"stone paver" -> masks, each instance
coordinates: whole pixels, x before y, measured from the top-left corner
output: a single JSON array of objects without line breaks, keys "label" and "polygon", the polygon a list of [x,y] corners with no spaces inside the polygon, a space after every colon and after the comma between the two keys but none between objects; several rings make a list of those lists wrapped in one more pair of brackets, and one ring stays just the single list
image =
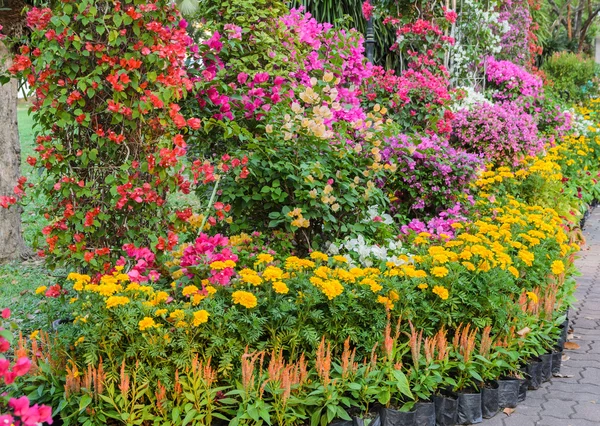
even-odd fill
[{"label": "stone paver", "polygon": [[576,262],[582,276],[577,278],[578,286],[576,294],[578,301],[569,313],[570,326],[574,329],[571,341],[580,345],[580,349],[563,351],[569,359],[562,361],[561,373],[572,377],[554,378],[536,391],[528,391],[527,399],[519,405],[511,417],[499,412],[494,418],[483,421],[482,426],[600,426],[600,208],[594,210],[586,223],[584,233],[587,241]]}]

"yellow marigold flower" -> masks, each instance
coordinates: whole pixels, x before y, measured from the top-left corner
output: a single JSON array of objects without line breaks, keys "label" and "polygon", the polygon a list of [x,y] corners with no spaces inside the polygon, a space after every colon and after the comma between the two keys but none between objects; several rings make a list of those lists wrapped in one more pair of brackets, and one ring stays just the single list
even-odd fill
[{"label": "yellow marigold flower", "polygon": [[155,306],[163,302],[167,301],[169,297],[168,293],[163,291],[158,291],[154,296],[149,302],[150,305]]},{"label": "yellow marigold flower", "polygon": [[47,290],[47,286],[40,286],[35,290],[35,295],[36,293],[38,295],[43,293]]},{"label": "yellow marigold flower", "polygon": [[78,346],[80,344],[84,342],[85,338],[86,337],[82,336],[80,337],[74,342],[74,346]]},{"label": "yellow marigold flower", "polygon": [[32,332],[29,337],[31,339],[29,340],[34,340],[38,337],[39,333],[39,330],[36,330]]},{"label": "yellow marigold flower", "polygon": [[377,301],[385,306],[386,310],[392,310],[394,307],[394,305],[390,298],[383,296],[378,296]]},{"label": "yellow marigold flower", "polygon": [[515,276],[515,278],[519,278],[520,274],[517,268],[510,266],[508,269],[509,272]]},{"label": "yellow marigold flower", "polygon": [[169,318],[169,319],[176,320],[183,320],[185,317],[185,313],[183,310],[179,309],[177,309],[170,313]]},{"label": "yellow marigold flower", "polygon": [[534,303],[538,303],[538,297],[536,293],[530,291],[526,293],[528,298],[534,302]]},{"label": "yellow marigold flower", "polygon": [[69,303],[71,304],[75,303],[78,299],[77,297],[72,297],[74,298],[70,298]]},{"label": "yellow marigold flower", "polygon": [[552,263],[551,267],[552,273],[556,275],[559,275],[565,271],[565,268],[564,263],[560,260],[556,260]]},{"label": "yellow marigold flower", "polygon": [[257,275],[254,275],[246,274],[241,277],[243,282],[250,284],[254,286],[259,286],[263,281],[261,277]]},{"label": "yellow marigold flower", "polygon": [[422,283],[418,285],[418,288],[421,289],[426,289],[428,288],[428,284],[424,283]]},{"label": "yellow marigold flower", "polygon": [[198,326],[202,324],[207,322],[210,314],[205,310],[201,310],[193,313],[193,326],[197,327]]},{"label": "yellow marigold flower", "polygon": [[249,292],[245,291],[235,291],[232,295],[233,302],[236,304],[239,304],[249,309],[257,306],[257,299],[255,295]]},{"label": "yellow marigold flower", "polygon": [[272,255],[264,253],[260,253],[262,254],[258,254],[257,259],[254,264],[255,266],[264,263],[269,263],[273,262],[274,258]]},{"label": "yellow marigold flower", "polygon": [[310,254],[310,258],[315,260],[324,261],[324,262],[328,261],[329,257],[329,256],[319,251],[314,251]]},{"label": "yellow marigold flower", "polygon": [[375,293],[381,290],[383,287],[374,280],[371,278],[364,278],[361,282],[362,285],[367,285],[370,287],[371,291]]},{"label": "yellow marigold flower", "polygon": [[434,286],[432,290],[433,293],[437,295],[443,300],[447,300],[449,296],[449,292],[445,287],[441,286]]},{"label": "yellow marigold flower", "polygon": [[341,283],[337,280],[325,280],[321,286],[321,291],[328,297],[329,301],[343,293],[344,288]]},{"label": "yellow marigold flower", "polygon": [[175,325],[176,328],[186,328],[190,325],[185,321],[178,321]]},{"label": "yellow marigold flower", "polygon": [[149,328],[157,327],[155,322],[152,318],[148,317],[145,317],[143,320],[139,321],[138,325],[140,330],[143,331]]},{"label": "yellow marigold flower", "polygon": [[333,256],[333,259],[338,262],[343,263],[348,263],[348,261],[345,257],[340,255],[335,255],[337,256]]},{"label": "yellow marigold flower", "polygon": [[210,295],[214,295],[217,291],[218,290],[214,287],[209,285],[205,287],[205,289],[208,293]]},{"label": "yellow marigold flower", "polygon": [[182,268],[171,273],[171,277],[174,279],[178,279],[182,277],[183,276],[183,272]]},{"label": "yellow marigold flower", "polygon": [[[427,276],[427,272],[423,270],[414,270],[412,273],[412,277],[415,278],[426,278]],[[407,274],[408,276],[408,273]]]},{"label": "yellow marigold flower", "polygon": [[160,316],[164,315],[169,311],[166,309],[159,309],[157,310],[156,310],[154,314],[156,315],[154,316]]},{"label": "yellow marigold flower", "polygon": [[280,281],[275,281],[272,286],[275,292],[279,294],[287,294],[289,290],[287,286],[284,282]]},{"label": "yellow marigold flower", "polygon": [[308,268],[314,268],[315,263],[307,259],[302,259],[295,256],[291,256],[286,259],[285,264],[286,269],[291,270],[300,270]]},{"label": "yellow marigold flower", "polygon": [[196,293],[192,295],[191,300],[193,306],[198,305],[202,300],[206,298],[207,297],[200,293]]},{"label": "yellow marigold flower", "polygon": [[110,308],[121,305],[125,305],[129,303],[130,299],[128,297],[120,296],[110,296],[106,301],[106,308]]},{"label": "yellow marigold flower", "polygon": [[430,273],[434,276],[440,278],[447,276],[449,271],[448,270],[446,267],[435,267],[431,269]]},{"label": "yellow marigold flower", "polygon": [[131,282],[133,283],[128,284],[126,288],[126,290],[131,291],[138,291],[140,288],[141,287],[139,283],[135,282]]},{"label": "yellow marigold flower", "polygon": [[263,273],[262,278],[265,280],[269,281],[273,281],[280,280],[282,277],[284,273],[283,272],[280,268],[272,266],[268,266]]},{"label": "yellow marigold flower", "polygon": [[399,295],[393,290],[389,292],[388,298],[389,296],[390,300],[395,301],[399,300]]},{"label": "yellow marigold flower", "polygon": [[232,268],[236,265],[234,261],[230,260],[225,260],[227,261],[216,261],[211,263],[210,265],[211,269],[216,270],[222,270],[228,268]]},{"label": "yellow marigold flower", "polygon": [[189,285],[184,287],[182,292],[183,296],[190,296],[198,292],[199,288],[194,285]]},{"label": "yellow marigold flower", "polygon": [[473,263],[466,261],[460,263],[468,270],[471,271],[475,271],[476,269],[475,265]]},{"label": "yellow marigold flower", "polygon": [[519,251],[518,256],[527,266],[532,266],[534,259],[534,254],[527,250],[523,249]]}]

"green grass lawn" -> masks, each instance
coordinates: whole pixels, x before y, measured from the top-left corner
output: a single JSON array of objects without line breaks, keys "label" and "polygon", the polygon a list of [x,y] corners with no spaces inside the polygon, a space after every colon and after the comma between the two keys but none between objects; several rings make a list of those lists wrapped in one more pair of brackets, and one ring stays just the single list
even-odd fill
[{"label": "green grass lawn", "polygon": [[[42,285],[48,286],[56,283],[57,279],[46,270],[39,261],[31,261],[23,263],[15,262],[0,266],[0,309],[7,307],[11,309],[15,321],[26,334],[47,325],[47,316],[42,314],[45,306],[40,297],[35,294],[35,289]],[[20,104],[18,110],[18,121],[21,144],[22,173],[33,184],[39,183],[39,176],[36,170],[26,162],[26,158],[34,153],[34,128],[32,119],[28,114],[28,105]],[[35,199],[23,208],[23,232],[25,240],[30,247],[35,247],[36,239],[41,237],[41,229],[46,223],[39,214],[39,206],[44,204],[45,200]]]}]

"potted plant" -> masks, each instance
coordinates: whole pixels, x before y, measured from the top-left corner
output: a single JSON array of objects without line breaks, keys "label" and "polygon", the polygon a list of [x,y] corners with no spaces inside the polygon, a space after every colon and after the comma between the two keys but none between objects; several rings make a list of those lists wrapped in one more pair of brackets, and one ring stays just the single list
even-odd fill
[{"label": "potted plant", "polygon": [[407,343],[400,345],[398,342],[399,334],[399,323],[396,329],[395,337],[392,337],[389,321],[385,329],[384,340],[384,356],[382,361],[380,370],[381,378],[381,386],[377,398],[378,401],[382,406],[379,412],[380,416],[381,426],[413,426],[415,423],[414,396],[412,392],[408,378],[402,370],[402,357],[409,347]]},{"label": "potted plant", "polygon": [[478,329],[471,329],[470,323],[466,327],[460,326],[457,329],[453,340],[452,357],[456,360],[455,369],[455,375],[456,385],[454,389],[458,395],[458,405],[457,424],[473,424],[483,422],[483,417],[481,401],[481,392],[478,385],[484,381],[479,372],[483,368],[474,356],[475,344]]}]

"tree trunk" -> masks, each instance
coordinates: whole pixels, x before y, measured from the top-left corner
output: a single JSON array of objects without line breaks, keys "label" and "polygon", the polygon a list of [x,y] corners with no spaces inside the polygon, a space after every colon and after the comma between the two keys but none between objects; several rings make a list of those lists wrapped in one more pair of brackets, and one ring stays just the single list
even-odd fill
[{"label": "tree trunk", "polygon": [[[20,174],[20,146],[17,122],[17,94],[18,90],[17,81],[13,79],[5,85],[0,85],[0,195],[13,195],[13,189]],[[13,206],[8,209],[0,208],[0,262],[18,259],[28,252],[22,237],[21,228],[21,211],[20,206]],[[4,44],[0,42],[0,69],[10,66],[8,62],[10,56]]]}]

